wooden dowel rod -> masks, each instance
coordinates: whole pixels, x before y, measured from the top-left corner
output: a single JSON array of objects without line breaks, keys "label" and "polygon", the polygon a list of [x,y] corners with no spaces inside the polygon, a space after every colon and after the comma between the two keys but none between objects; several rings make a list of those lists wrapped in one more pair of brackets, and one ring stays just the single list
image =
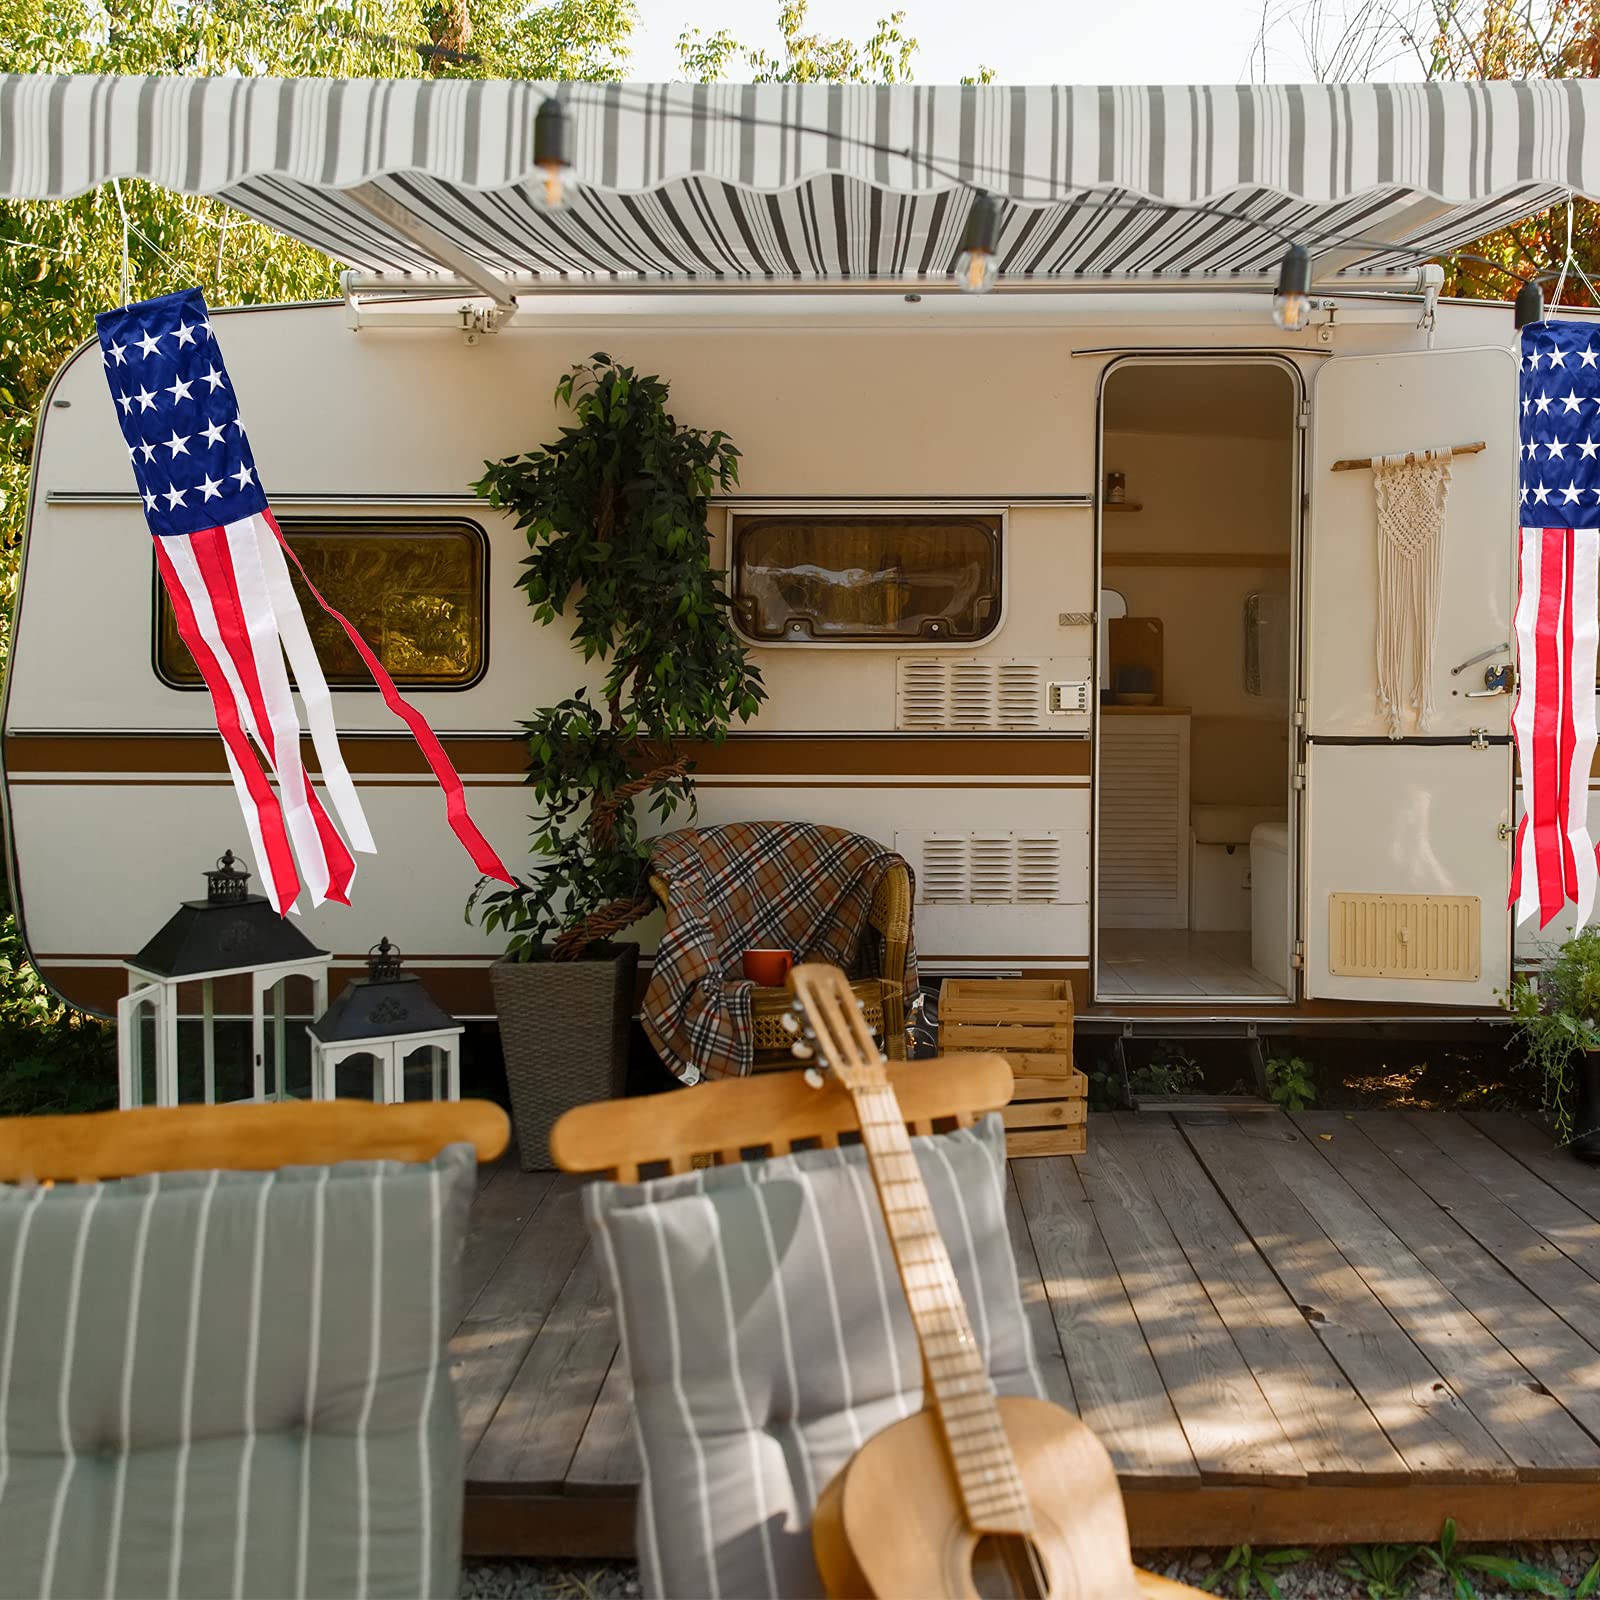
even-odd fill
[{"label": "wooden dowel rod", "polygon": [[[1371,469],[1380,458],[1337,459],[1332,465],[1332,471],[1346,471]],[[1486,449],[1486,444],[1483,440],[1453,447],[1451,453],[1453,457],[1479,453]],[[1409,452],[1405,458],[1408,464],[1416,462],[1425,453]]]}]

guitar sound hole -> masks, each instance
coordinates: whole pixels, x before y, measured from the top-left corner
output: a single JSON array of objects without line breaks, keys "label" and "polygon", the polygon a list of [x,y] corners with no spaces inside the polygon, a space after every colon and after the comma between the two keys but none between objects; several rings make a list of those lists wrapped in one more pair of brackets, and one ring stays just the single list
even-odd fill
[{"label": "guitar sound hole", "polygon": [[974,1589],[981,1600],[1047,1600],[1049,1589],[1048,1575],[1035,1545],[1027,1536],[1011,1534],[990,1534],[982,1536],[974,1547],[971,1566]]}]

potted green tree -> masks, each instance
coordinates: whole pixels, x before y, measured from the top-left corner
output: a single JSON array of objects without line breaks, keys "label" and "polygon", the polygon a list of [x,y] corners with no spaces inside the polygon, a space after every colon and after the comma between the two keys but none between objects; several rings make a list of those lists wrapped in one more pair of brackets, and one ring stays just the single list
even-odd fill
[{"label": "potted green tree", "polygon": [[638,946],[616,938],[651,909],[647,842],[641,835],[641,808],[664,820],[694,802],[690,758],[677,746],[682,739],[722,741],[734,720],[753,717],[765,693],[731,622],[730,604],[710,560],[709,495],[737,483],[738,451],[723,433],[682,427],[667,410],[668,385],[599,353],[561,378],[555,396],[574,416],[553,444],[491,464],[474,489],[491,503],[512,512],[532,547],[519,580],[539,624],[571,616],[573,644],[584,662],[606,663],[597,699],[585,686],[525,722],[530,757],[527,780],[541,809],[532,832],[533,871],[511,888],[480,881],[467,907],[487,929],[508,934],[507,950],[491,972],[523,1167],[548,1166],[548,1128],[564,1108],[620,1092],[625,1068]]},{"label": "potted green tree", "polygon": [[1557,1139],[1581,1159],[1600,1162],[1600,927],[1583,929],[1561,944],[1536,976],[1517,979],[1507,1002],[1529,1061],[1541,1075],[1545,1107],[1554,1115]]}]

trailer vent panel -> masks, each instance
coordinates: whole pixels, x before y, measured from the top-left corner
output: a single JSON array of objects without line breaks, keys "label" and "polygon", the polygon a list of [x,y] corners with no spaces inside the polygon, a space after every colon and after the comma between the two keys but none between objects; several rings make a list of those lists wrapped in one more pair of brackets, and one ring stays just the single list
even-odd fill
[{"label": "trailer vent panel", "polygon": [[[920,867],[917,874],[917,901],[924,904],[1066,904],[1061,836],[1055,832],[1023,833],[928,834],[921,836]],[[915,846],[902,834],[896,839],[897,847],[916,861]]]},{"label": "trailer vent panel", "polygon": [[1445,896],[1333,893],[1329,897],[1329,973],[1334,976],[1475,982],[1481,977],[1481,901],[1476,896]]},{"label": "trailer vent panel", "polygon": [[898,658],[897,727],[904,731],[1029,731],[1046,727],[1045,662],[1041,659],[1004,659],[917,655]]}]

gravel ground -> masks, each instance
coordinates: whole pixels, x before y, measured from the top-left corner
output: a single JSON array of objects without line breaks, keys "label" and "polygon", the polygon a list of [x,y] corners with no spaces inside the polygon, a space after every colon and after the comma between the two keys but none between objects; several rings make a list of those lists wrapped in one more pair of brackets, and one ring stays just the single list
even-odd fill
[{"label": "gravel ground", "polygon": [[[640,1593],[637,1568],[633,1563],[587,1563],[467,1561],[463,1572],[462,1600],[636,1600]],[[1368,1600],[1368,1588],[1341,1573],[1339,1567],[1351,1559],[1344,1550],[1321,1550],[1297,1564],[1272,1570],[1284,1600]],[[1600,1548],[1578,1543],[1483,1548],[1524,1561],[1557,1579],[1570,1595],[1600,1556]],[[1138,1552],[1140,1564],[1163,1575],[1198,1586],[1213,1577],[1229,1555],[1227,1551],[1153,1550]],[[1411,1600],[1450,1600],[1449,1581],[1436,1569],[1418,1560],[1407,1569],[1401,1583],[1411,1582]],[[1512,1592],[1498,1578],[1472,1573],[1473,1588],[1483,1599]],[[1215,1584],[1218,1595],[1237,1594],[1232,1571]],[[1266,1591],[1253,1584],[1245,1593],[1261,1597]],[[1463,1547],[1456,1554],[1477,1552],[1481,1547]]]}]

